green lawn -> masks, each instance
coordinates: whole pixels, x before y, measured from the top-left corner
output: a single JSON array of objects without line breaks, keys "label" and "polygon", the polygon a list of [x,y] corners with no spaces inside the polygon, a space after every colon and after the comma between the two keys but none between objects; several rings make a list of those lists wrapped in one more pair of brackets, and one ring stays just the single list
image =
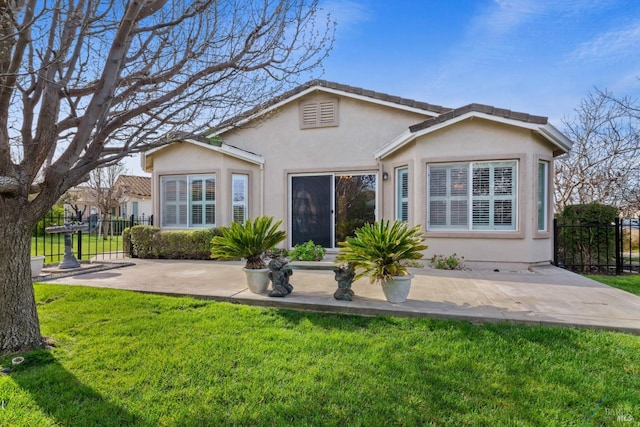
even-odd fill
[{"label": "green lawn", "polygon": [[587,277],[617,288],[624,290],[633,294],[640,296],[640,274],[631,274],[627,275],[616,276],[596,275],[588,275]]},{"label": "green lawn", "polygon": [[[640,337],[621,333],[501,324],[478,326],[462,322],[319,314],[252,307],[115,290],[35,284],[43,334],[55,341],[55,349],[24,354],[26,360],[9,375],[0,376],[0,426],[121,426],[274,425],[279,426],[340,425],[472,425],[503,426],[526,425],[629,425],[628,420],[640,421]],[[0,356],[0,365],[10,366],[13,355]]]},{"label": "green lawn", "polygon": [[[64,237],[56,235],[46,235],[37,238],[33,237],[31,247],[31,255],[47,255],[45,263],[58,263],[64,255]],[[83,254],[100,254],[108,252],[122,251],[122,236],[118,235],[110,236],[105,240],[102,235],[83,233],[82,238],[82,242]],[[74,254],[78,255],[78,235],[73,235],[73,246]],[[82,259],[88,259],[84,255]]]}]

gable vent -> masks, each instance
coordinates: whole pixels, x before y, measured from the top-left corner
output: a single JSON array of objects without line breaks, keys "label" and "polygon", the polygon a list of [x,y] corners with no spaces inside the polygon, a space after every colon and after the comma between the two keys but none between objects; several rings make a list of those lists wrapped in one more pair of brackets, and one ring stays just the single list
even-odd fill
[{"label": "gable vent", "polygon": [[338,126],[338,102],[336,98],[335,100],[325,100],[317,102],[307,102],[300,105],[300,125],[301,129]]}]

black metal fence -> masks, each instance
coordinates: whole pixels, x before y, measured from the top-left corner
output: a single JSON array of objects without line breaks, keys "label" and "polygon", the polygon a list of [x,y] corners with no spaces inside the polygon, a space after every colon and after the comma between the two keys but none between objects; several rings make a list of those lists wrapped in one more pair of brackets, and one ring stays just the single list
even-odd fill
[{"label": "black metal fence", "polygon": [[620,219],[616,218],[613,223],[605,224],[579,223],[581,222],[567,223],[561,222],[557,219],[554,220],[554,265],[580,273],[616,274],[631,273],[640,273],[640,219]]},{"label": "black metal fence", "polygon": [[84,232],[80,231],[72,234],[72,244],[74,255],[79,261],[86,260],[103,260],[129,257],[130,249],[123,240],[122,233],[125,228],[137,225],[153,225],[153,215],[137,217],[132,216],[122,217],[89,215],[84,219],[82,215],[74,216],[53,213],[40,220],[33,232],[32,239],[32,255],[45,256],[45,264],[51,264],[59,262],[64,256],[64,233],[47,233],[45,228],[69,224],[86,224],[88,229]]}]

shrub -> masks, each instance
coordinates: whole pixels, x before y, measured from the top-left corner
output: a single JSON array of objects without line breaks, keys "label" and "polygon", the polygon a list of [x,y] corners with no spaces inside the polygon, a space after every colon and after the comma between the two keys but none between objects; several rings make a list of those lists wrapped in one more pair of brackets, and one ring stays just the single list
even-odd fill
[{"label": "shrub", "polygon": [[131,229],[130,227],[126,227],[122,232],[122,249],[125,254],[128,254],[130,249],[131,239]]},{"label": "shrub", "polygon": [[372,224],[366,224],[355,230],[355,237],[348,237],[345,242],[339,242],[340,250],[335,262],[347,262],[352,264],[357,271],[355,280],[368,275],[371,283],[383,283],[394,276],[408,275],[407,267],[403,264],[407,261],[422,259],[422,251],[428,249],[424,243],[424,234],[419,225],[410,228],[406,222],[396,221],[392,223],[388,220],[383,220]]},{"label": "shrub", "polygon": [[221,234],[219,229],[213,228],[209,229],[191,230],[168,230],[162,231],[157,227],[145,225],[138,225],[123,230],[123,243],[125,252],[127,252],[129,247],[129,242],[131,242],[133,250],[133,257],[146,258],[185,259],[199,259],[201,260],[210,259],[211,245],[211,241],[213,237]]},{"label": "shrub", "polygon": [[232,223],[230,227],[221,229],[221,235],[213,238],[212,242],[211,257],[223,260],[231,260],[245,258],[246,262],[245,268],[250,269],[262,269],[266,268],[266,264],[262,258],[263,253],[272,248],[281,242],[286,239],[286,233],[278,229],[282,223],[282,220],[275,222],[273,217],[261,216],[254,220],[248,219],[244,224]]},{"label": "shrub", "polygon": [[317,245],[311,240],[301,244],[297,244],[292,251],[289,251],[287,255],[291,260],[308,261],[319,261],[323,259],[325,255],[326,251],[321,245]]},{"label": "shrub", "polygon": [[64,207],[61,205],[54,205],[39,221],[33,231],[33,236],[42,236],[46,234],[45,230],[47,227],[64,225]]},{"label": "shrub", "polygon": [[460,257],[455,253],[454,253],[448,257],[444,255],[435,255],[430,259],[430,263],[433,268],[437,269],[452,270],[460,270],[464,269],[464,262],[463,264],[464,257],[460,256]]},{"label": "shrub", "polygon": [[132,247],[133,257],[146,258],[155,258],[153,245],[154,239],[154,235],[160,231],[160,228],[155,226],[141,225],[130,227],[130,236]]},{"label": "shrub", "polygon": [[176,259],[196,259],[203,260],[210,259],[211,245],[212,238],[221,234],[219,229],[213,229],[191,230],[181,230],[163,231],[154,235],[153,243],[155,256],[159,258]]},{"label": "shrub", "polygon": [[612,264],[615,258],[615,229],[612,225],[617,217],[619,212],[616,207],[592,203],[593,204],[573,205],[566,206],[558,219],[563,226],[558,238],[557,244],[559,257],[563,258],[563,262],[568,265],[572,265],[585,272],[595,269],[599,266]]}]

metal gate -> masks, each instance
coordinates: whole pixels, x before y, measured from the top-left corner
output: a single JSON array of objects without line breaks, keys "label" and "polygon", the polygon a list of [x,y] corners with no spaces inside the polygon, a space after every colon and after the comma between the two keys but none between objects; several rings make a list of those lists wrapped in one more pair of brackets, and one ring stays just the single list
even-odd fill
[{"label": "metal gate", "polygon": [[130,252],[129,242],[124,241],[122,234],[125,228],[137,225],[153,225],[153,215],[136,217],[132,215],[128,217],[120,217],[91,215],[83,219],[81,215],[72,218],[63,214],[50,214],[40,220],[33,232],[32,241],[32,255],[45,256],[45,264],[55,264],[64,258],[64,236],[60,234],[50,234],[45,231],[47,227],[64,225],[71,223],[83,223],[88,225],[88,232],[79,232],[72,234],[72,245],[75,256],[79,261],[86,260],[108,260],[128,257]]},{"label": "metal gate", "polygon": [[575,222],[571,223],[561,222],[557,219],[554,220],[554,265],[580,273],[616,274],[631,273],[640,273],[640,221],[636,219],[622,219],[616,218],[613,223],[605,224],[599,224]]}]

